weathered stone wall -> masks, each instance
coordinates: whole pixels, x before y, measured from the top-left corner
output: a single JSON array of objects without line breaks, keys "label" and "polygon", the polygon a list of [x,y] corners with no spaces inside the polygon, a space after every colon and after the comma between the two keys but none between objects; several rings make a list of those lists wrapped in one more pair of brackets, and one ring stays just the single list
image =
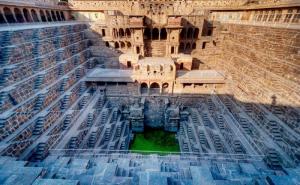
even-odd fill
[{"label": "weathered stone wall", "polygon": [[298,106],[300,101],[299,90],[299,76],[300,72],[299,65],[299,60],[300,56],[299,51],[300,43],[299,30],[276,28],[272,28],[256,26],[225,24],[222,29],[226,30],[225,37],[222,43],[222,58],[220,62],[222,61],[227,64],[223,68],[230,73],[232,76],[234,83],[237,83],[243,91],[256,96],[259,100],[270,104],[275,103],[274,97],[276,97],[276,103],[279,104]]}]

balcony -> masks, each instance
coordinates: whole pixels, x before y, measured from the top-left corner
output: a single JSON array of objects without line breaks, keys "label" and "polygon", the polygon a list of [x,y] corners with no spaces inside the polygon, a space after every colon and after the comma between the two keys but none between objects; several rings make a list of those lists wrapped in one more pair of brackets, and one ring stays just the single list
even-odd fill
[{"label": "balcony", "polygon": [[168,22],[167,27],[181,27],[182,18],[178,16],[171,16],[169,17],[168,18]]},{"label": "balcony", "polygon": [[135,27],[133,28],[139,27],[143,27],[144,25],[143,20],[143,16],[133,16],[135,17],[130,17],[129,19],[129,23],[130,27]]}]

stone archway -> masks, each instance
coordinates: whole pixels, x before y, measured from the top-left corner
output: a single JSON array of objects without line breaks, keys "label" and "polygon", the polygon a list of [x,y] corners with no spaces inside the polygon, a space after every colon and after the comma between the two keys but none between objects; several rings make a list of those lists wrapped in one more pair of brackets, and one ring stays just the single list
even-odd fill
[{"label": "stone archway", "polygon": [[152,31],[152,40],[158,40],[159,38],[159,32],[158,28],[154,28]]},{"label": "stone archway", "polygon": [[18,22],[21,23],[25,22],[25,21],[22,14],[21,10],[19,8],[15,8],[14,10],[15,16]]},{"label": "stone archway", "polygon": [[47,19],[45,14],[43,10],[40,10],[40,15],[42,22],[47,22]]},{"label": "stone archway", "polygon": [[14,17],[13,13],[10,8],[5,7],[3,10],[4,12],[4,14],[8,23],[16,23],[17,22]]},{"label": "stone archway", "polygon": [[119,30],[119,35],[120,37],[124,37],[125,35],[125,33],[123,29],[121,27]]},{"label": "stone archway", "polygon": [[160,32],[160,39],[162,40],[166,40],[167,38],[167,32],[165,28],[162,28]]},{"label": "stone archway", "polygon": [[115,49],[118,49],[119,48],[119,44],[120,43],[116,42],[114,44]]},{"label": "stone archway", "polygon": [[151,95],[156,94],[160,94],[160,85],[157,83],[155,82],[150,85],[150,89],[149,90]]},{"label": "stone archway", "polygon": [[65,17],[63,12],[60,12],[61,17],[62,21],[65,21]]},{"label": "stone archway", "polygon": [[124,42],[122,41],[121,40],[120,45],[121,49],[125,49],[125,45],[126,46]]},{"label": "stone archway", "polygon": [[46,14],[48,22],[52,22],[53,21],[50,13],[47,9],[46,12]]},{"label": "stone archway", "polygon": [[126,27],[125,32],[126,37],[130,37],[129,38],[131,37],[131,33],[129,28],[127,28]]},{"label": "stone archway", "polygon": [[142,83],[140,87],[140,92],[142,95],[145,94],[143,95],[148,94],[148,87],[147,83]]},{"label": "stone archway", "polygon": [[31,11],[31,15],[34,22],[39,22],[39,20],[37,12],[33,9]]},{"label": "stone archway", "polygon": [[54,12],[55,11],[51,11],[52,19],[53,21],[57,21],[57,18]]}]

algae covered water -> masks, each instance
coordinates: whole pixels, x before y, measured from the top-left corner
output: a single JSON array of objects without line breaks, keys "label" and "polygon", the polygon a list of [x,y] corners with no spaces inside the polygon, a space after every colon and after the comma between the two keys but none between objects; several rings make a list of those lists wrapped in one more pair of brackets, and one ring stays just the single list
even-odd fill
[{"label": "algae covered water", "polygon": [[180,152],[179,144],[178,143],[175,137],[175,133],[167,132],[162,130],[152,129],[147,129],[142,133],[136,133],[133,142],[131,143],[130,150],[139,151],[136,153],[146,153],[144,154],[150,153],[148,154],[154,153],[163,154],[169,152]]}]

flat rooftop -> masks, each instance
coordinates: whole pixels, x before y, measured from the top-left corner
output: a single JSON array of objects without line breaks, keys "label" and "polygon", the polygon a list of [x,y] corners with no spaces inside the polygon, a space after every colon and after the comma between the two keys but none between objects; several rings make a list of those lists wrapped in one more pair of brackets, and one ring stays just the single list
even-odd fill
[{"label": "flat rooftop", "polygon": [[84,81],[93,82],[134,82],[134,80],[132,77],[132,70],[111,69],[96,68],[86,76],[86,80]]},{"label": "flat rooftop", "polygon": [[176,81],[180,83],[225,83],[225,77],[224,72],[220,71],[212,70],[197,70],[187,71],[183,71],[179,70],[181,71],[177,71],[176,76]]}]

